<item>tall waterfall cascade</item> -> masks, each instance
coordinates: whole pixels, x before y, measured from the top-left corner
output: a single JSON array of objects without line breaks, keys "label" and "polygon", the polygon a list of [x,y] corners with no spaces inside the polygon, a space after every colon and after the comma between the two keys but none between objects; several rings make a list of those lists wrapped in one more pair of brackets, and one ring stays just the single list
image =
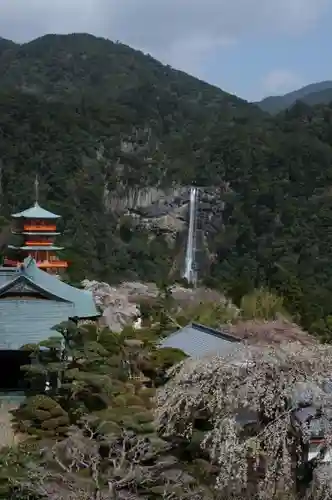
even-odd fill
[{"label": "tall waterfall cascade", "polygon": [[189,217],[189,224],[187,241],[185,259],[183,276],[187,281],[189,283],[195,286],[197,282],[196,254],[197,219],[198,194],[198,188],[192,187],[190,190]]}]

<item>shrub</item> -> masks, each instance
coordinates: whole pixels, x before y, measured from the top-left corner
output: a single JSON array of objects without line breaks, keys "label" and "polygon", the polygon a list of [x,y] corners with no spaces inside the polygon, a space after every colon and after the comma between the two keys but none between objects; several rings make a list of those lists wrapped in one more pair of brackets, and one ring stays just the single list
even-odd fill
[{"label": "shrub", "polygon": [[14,427],[16,431],[25,432],[38,438],[47,437],[54,437],[65,436],[68,430],[69,424],[69,419],[68,415],[56,401],[49,397],[44,395],[38,395],[29,398],[17,409],[12,412],[14,419]]}]

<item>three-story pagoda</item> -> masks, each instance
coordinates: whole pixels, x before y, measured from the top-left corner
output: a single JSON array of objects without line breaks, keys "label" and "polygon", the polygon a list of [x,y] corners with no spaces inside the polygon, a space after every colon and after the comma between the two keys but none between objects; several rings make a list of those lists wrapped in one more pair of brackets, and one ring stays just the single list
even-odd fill
[{"label": "three-story pagoda", "polygon": [[57,227],[57,222],[62,217],[42,208],[37,202],[30,208],[18,213],[12,214],[12,234],[17,236],[21,243],[8,245],[8,250],[20,257],[15,260],[4,258],[4,266],[17,267],[26,257],[30,256],[34,259],[38,267],[48,272],[57,274],[68,267],[68,262],[60,259],[56,253],[64,249],[63,247],[57,246],[55,242],[56,238],[60,233]]}]

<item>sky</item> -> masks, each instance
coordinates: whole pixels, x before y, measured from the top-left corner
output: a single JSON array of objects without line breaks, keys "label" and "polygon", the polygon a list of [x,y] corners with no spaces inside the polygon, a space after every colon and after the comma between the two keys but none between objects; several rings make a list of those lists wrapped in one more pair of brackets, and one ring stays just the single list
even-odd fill
[{"label": "sky", "polygon": [[52,2],[45,0],[0,0],[0,36],[22,43],[49,33],[61,33],[86,32],[122,42],[148,53],[165,63],[189,73],[250,101],[255,101],[269,95],[279,95],[317,81],[332,80],[332,64],[329,50],[332,46],[332,0],[56,0]]}]

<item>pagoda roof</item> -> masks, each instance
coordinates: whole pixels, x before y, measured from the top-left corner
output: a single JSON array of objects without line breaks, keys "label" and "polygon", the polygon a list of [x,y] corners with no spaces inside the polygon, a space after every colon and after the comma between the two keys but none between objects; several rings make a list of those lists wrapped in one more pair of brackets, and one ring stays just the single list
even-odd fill
[{"label": "pagoda roof", "polygon": [[36,203],[30,208],[18,213],[12,214],[12,218],[16,218],[37,219],[59,219],[61,216],[53,213],[47,210],[46,210],[39,205],[38,202],[34,202]]},{"label": "pagoda roof", "polygon": [[[27,257],[19,268],[0,268],[0,349],[18,349],[25,344],[37,343],[57,334],[52,328],[56,325],[71,318],[95,318],[101,315],[97,309],[91,292],[75,288],[63,282],[58,278],[38,268],[33,258]],[[15,297],[7,298],[10,292],[16,293],[20,296],[16,301]],[[24,294],[36,294],[34,301],[29,297],[25,299]]]},{"label": "pagoda roof", "polygon": [[64,249],[64,247],[53,246],[49,245],[42,246],[42,245],[36,246],[38,245],[30,246],[19,246],[8,245],[8,247],[9,249],[33,251],[34,250],[42,250],[56,251],[60,251]]},{"label": "pagoda roof", "polygon": [[56,236],[62,234],[59,232],[42,232],[40,231],[36,232],[30,231],[26,231],[18,232],[12,231],[13,234],[22,235],[41,236]]}]

